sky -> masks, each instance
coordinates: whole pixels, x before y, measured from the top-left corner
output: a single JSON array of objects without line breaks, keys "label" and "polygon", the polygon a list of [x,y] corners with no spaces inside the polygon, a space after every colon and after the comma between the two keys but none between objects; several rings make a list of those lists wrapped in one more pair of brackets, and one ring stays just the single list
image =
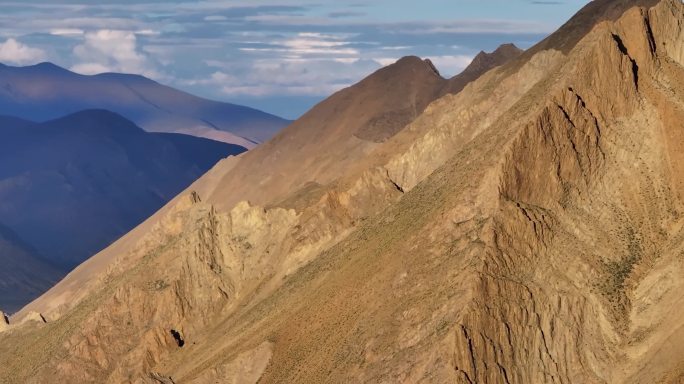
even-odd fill
[{"label": "sky", "polygon": [[141,74],[160,82],[203,97],[250,106],[294,120],[325,97],[360,80],[374,71],[408,54],[430,58],[445,78],[458,74],[480,50],[490,52],[501,44],[511,42],[522,48],[528,48],[555,30],[586,4],[587,0],[331,0],[208,0],[198,1],[176,0],[122,0],[106,1],[0,0],[0,63],[21,66],[48,61],[82,74],[113,72]]}]

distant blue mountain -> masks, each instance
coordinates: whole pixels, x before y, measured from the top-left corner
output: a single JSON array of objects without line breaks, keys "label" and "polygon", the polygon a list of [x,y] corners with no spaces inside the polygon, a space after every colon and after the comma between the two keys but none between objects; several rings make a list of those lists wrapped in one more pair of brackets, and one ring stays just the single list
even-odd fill
[{"label": "distant blue mountain", "polygon": [[[32,249],[31,253],[38,255],[63,272],[85,260],[143,221],[209,169],[221,158],[245,152],[244,147],[186,135],[166,133],[149,133],[118,114],[103,110],[88,110],[43,123],[35,123],[12,117],[0,117],[0,222]],[[0,297],[0,309],[4,298]]]},{"label": "distant blue mountain", "polygon": [[28,302],[37,297],[50,287],[59,281],[60,277],[63,273],[49,262],[41,258],[33,248],[22,240],[10,229],[0,224],[0,265],[3,265],[0,269],[0,308],[4,311],[11,313],[16,311]]},{"label": "distant blue mountain", "polygon": [[256,144],[267,140],[291,121],[247,107],[203,99],[158,83],[143,76],[111,73],[89,76],[77,74],[50,63],[42,63],[33,66],[15,67],[0,64],[0,115],[11,115],[34,121],[45,121],[88,109],[106,109],[120,114],[150,132],[174,132],[209,138],[250,148]]}]

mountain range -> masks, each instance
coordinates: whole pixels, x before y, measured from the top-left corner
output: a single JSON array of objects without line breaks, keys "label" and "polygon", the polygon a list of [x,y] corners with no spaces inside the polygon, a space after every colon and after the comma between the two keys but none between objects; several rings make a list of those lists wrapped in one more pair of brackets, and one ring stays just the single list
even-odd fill
[{"label": "mountain range", "polygon": [[595,0],[544,41],[522,53],[504,46],[498,53],[512,53],[495,63],[482,55],[460,79],[443,79],[430,62],[409,56],[328,98],[264,144],[240,156],[224,159],[153,215],[109,247],[87,260],[49,291],[0,324],[0,379],[10,383],[323,383],[680,383],[684,377],[684,319],[681,293],[684,284],[684,4],[681,0]]},{"label": "mountain range", "polygon": [[[2,242],[8,247],[0,254],[4,265],[2,283],[11,282],[12,289],[0,292],[0,304],[7,311],[18,310],[17,302],[24,304],[46,289],[66,272],[128,231],[152,214],[222,158],[244,152],[244,147],[186,135],[165,133],[148,133],[120,115],[105,110],[87,110],[43,123],[35,123],[12,117],[0,117],[0,224],[11,229],[12,235],[3,236]],[[44,260],[50,267],[34,267]],[[17,281],[33,281],[22,286]]]},{"label": "mountain range", "polygon": [[[241,153],[244,148],[178,134],[146,133],[119,114],[103,110],[87,110],[42,123],[35,123],[11,116],[0,116],[0,186],[0,198],[5,201],[0,207],[0,218],[17,234],[6,239],[5,264],[7,289],[0,293],[0,308],[12,313],[51,286],[68,271],[127,232],[154,212],[223,157]],[[483,73],[522,53],[516,47],[507,44],[491,54],[481,53],[465,73],[448,80],[442,78],[431,63],[415,57],[405,58],[323,103],[302,119],[284,135],[295,137],[303,150],[288,155],[286,160],[268,155],[281,152],[271,149],[278,139],[249,156],[257,158],[230,178],[235,189],[247,188],[254,200],[264,191],[273,195],[284,180],[266,175],[284,174],[302,164],[315,161],[322,165],[337,157],[330,156],[326,159],[308,157],[307,149],[328,145],[331,151],[354,152],[362,149],[367,138],[371,143],[383,141],[420,114],[429,102],[448,92],[456,92]],[[15,70],[53,72],[67,78],[84,78],[48,64]],[[345,137],[329,135],[326,140],[318,133],[345,124]],[[48,110],[55,114],[54,105],[41,98],[35,113]],[[358,103],[368,104],[367,113],[355,115],[353,120],[348,120]],[[70,81],[59,83],[53,73],[47,83],[71,90]],[[87,82],[78,92],[103,92]],[[33,84],[42,84],[43,79],[34,73]],[[22,84],[21,76],[13,76],[12,84]],[[386,94],[387,84],[395,84],[396,90]],[[288,179],[289,186],[296,185],[301,179]],[[147,79],[136,78],[143,83],[153,83]],[[124,80],[132,76],[116,75]],[[249,183],[235,183],[239,178]],[[349,141],[347,146],[339,145],[345,140]]]},{"label": "mountain range", "polygon": [[0,115],[10,115],[34,121],[44,121],[59,118],[79,111],[91,109],[103,109],[118,113],[149,132],[182,133],[217,140],[250,148],[270,138],[290,121],[247,107],[200,98],[158,83],[142,76],[116,73],[107,73],[90,76],[74,73],[51,63],[43,63],[25,67],[14,67],[0,64]]}]

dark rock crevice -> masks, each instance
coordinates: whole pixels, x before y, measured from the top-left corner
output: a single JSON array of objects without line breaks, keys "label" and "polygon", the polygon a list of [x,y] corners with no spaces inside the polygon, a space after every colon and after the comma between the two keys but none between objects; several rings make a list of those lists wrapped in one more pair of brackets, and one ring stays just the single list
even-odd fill
[{"label": "dark rock crevice", "polygon": [[170,332],[172,336],[176,342],[178,346],[182,348],[185,344],[185,341],[181,333],[178,331],[174,329],[171,329]]},{"label": "dark rock crevice", "polygon": [[403,187],[395,181],[392,178],[389,173],[389,171],[387,171],[386,177],[387,175],[387,180],[394,186],[396,190],[403,194],[405,193],[405,191]]},{"label": "dark rock crevice", "polygon": [[626,56],[631,62],[633,78],[636,89],[638,90],[639,70],[638,64],[637,64],[636,60],[631,57],[627,49],[619,35],[611,34],[613,39],[616,43],[618,48],[622,54]]}]

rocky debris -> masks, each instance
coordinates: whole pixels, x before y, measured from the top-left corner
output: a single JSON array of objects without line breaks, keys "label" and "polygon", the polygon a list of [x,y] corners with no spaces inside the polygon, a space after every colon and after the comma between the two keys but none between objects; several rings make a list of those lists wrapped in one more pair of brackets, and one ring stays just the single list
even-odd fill
[{"label": "rocky debris", "polygon": [[201,202],[201,198],[199,194],[195,191],[191,191],[190,195],[190,199],[193,204],[199,203]]},{"label": "rocky debris", "polygon": [[264,342],[257,347],[241,353],[228,362],[216,367],[215,369],[206,371],[198,377],[190,382],[193,384],[207,384],[219,382],[229,384],[257,384],[268,364],[272,356],[274,347],[273,343],[268,342]]},{"label": "rocky debris", "polygon": [[156,372],[149,373],[149,377],[154,380],[155,380],[156,383],[163,384],[175,384],[175,383],[172,377],[162,375]]}]

